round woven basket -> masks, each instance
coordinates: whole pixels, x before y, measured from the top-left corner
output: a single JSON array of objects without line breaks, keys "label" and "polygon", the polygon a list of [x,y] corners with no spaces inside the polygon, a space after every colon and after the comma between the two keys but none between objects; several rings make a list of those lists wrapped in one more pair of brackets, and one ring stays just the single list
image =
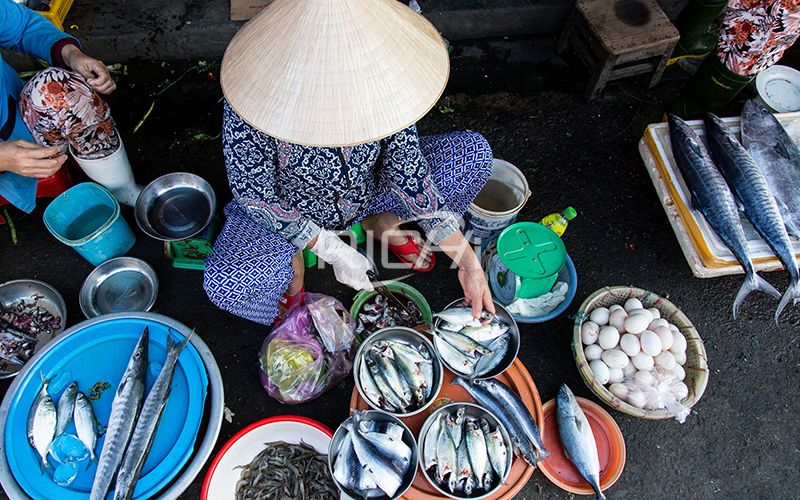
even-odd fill
[{"label": "round woven basket", "polygon": [[656,308],[663,318],[676,326],[687,340],[687,359],[684,367],[686,375],[684,382],[688,388],[688,397],[680,403],[690,408],[698,402],[705,390],[709,376],[706,353],[703,342],[693,325],[684,313],[671,302],[652,292],[634,287],[616,286],[614,287],[605,287],[595,292],[584,301],[575,317],[572,347],[574,356],[581,375],[588,387],[602,400],[610,406],[626,414],[645,419],[658,420],[672,418],[674,414],[666,410],[648,410],[638,408],[616,397],[604,386],[597,381],[585,356],[580,333],[581,326],[588,318],[590,313],[597,307],[608,307],[615,304],[623,305],[625,301],[631,298],[638,298],[645,308]]}]

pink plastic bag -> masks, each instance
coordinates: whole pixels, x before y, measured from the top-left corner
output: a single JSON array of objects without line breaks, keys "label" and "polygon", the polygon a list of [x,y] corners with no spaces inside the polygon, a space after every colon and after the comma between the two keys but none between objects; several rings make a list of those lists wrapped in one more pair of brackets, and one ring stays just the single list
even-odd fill
[{"label": "pink plastic bag", "polygon": [[331,388],[350,373],[355,352],[355,323],[349,313],[337,299],[326,295],[306,293],[305,303],[294,307],[266,338],[259,352],[259,375],[262,385],[270,396],[285,404],[299,404],[316,398]]}]

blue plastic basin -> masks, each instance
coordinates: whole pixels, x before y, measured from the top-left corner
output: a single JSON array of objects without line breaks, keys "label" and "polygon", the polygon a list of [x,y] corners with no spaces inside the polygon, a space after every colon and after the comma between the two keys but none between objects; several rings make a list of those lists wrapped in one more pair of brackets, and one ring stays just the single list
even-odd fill
[{"label": "blue plastic basin", "polygon": [[[98,381],[112,384],[92,405],[100,424],[107,424],[116,389],[135,345],[144,327],[148,326],[150,331],[149,358],[150,365],[147,375],[147,391],[151,387],[166,356],[167,325],[139,318],[114,318],[104,322],[91,324],[56,342],[26,373],[12,399],[4,431],[6,457],[15,480],[31,497],[73,500],[88,498],[96,468],[96,463],[82,462],[76,480],[68,487],[59,487],[52,480],[53,468],[41,471],[39,457],[27,441],[26,430],[29,409],[41,386],[40,373],[50,380],[50,393],[55,401],[71,380],[77,380],[80,390],[87,394]],[[171,395],[166,406],[150,452],[135,490],[134,498],[142,499],[154,496],[176,477],[192,455],[203,415],[208,381],[204,365],[194,345],[188,344],[181,355],[175,371]],[[98,457],[105,441],[101,436],[95,449]],[[74,432],[73,423],[66,431]],[[180,334],[173,333],[176,340]]]}]

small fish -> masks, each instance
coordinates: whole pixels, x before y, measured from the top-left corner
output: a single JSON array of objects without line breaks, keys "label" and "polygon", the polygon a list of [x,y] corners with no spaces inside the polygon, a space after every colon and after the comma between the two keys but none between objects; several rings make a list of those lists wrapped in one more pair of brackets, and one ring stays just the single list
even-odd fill
[{"label": "small fish", "polygon": [[46,391],[46,382],[43,386],[44,395],[34,404],[30,409],[32,415],[30,437],[34,448],[41,458],[41,466],[43,469],[49,467],[47,460],[47,455],[55,435],[57,421],[56,408],[56,404]]},{"label": "small fish", "polygon": [[476,360],[467,356],[441,338],[437,338],[437,347],[439,351],[439,354],[448,365],[461,374],[468,376],[472,374],[475,368]]},{"label": "small fish", "polygon": [[492,319],[493,315],[486,311],[482,311],[480,318],[475,318],[471,308],[467,307],[455,307],[440,312],[433,315],[433,317],[440,318],[445,321],[461,328],[468,327],[473,327],[480,326],[483,321],[487,321]]},{"label": "small fish", "polygon": [[368,400],[380,407],[389,411],[397,411],[396,407],[390,403],[380,390],[368,368],[368,364],[365,359],[359,366],[359,377],[362,390],[363,389]]},{"label": "small fish", "polygon": [[403,427],[391,421],[385,420],[361,420],[360,427],[362,433],[371,432],[375,432],[385,434],[397,440],[402,440],[405,431]]},{"label": "small fish", "polygon": [[448,487],[453,493],[457,485],[463,482],[463,488],[464,492],[467,496],[471,496],[476,486],[476,477],[473,471],[467,446],[466,439],[463,439],[457,449],[457,467],[455,473],[451,473],[448,483]]},{"label": "small fish", "polygon": [[480,343],[489,342],[506,333],[510,327],[505,324],[497,322],[493,322],[487,325],[483,325],[476,327],[467,327],[459,332],[465,335]]},{"label": "small fish", "polygon": [[515,416],[521,427],[536,449],[537,453],[537,462],[545,459],[550,453],[546,450],[541,437],[540,430],[522,401],[520,400],[519,396],[512,391],[503,383],[495,379],[476,381],[475,383],[483,386],[499,400],[508,407]]},{"label": "small fish", "polygon": [[351,433],[352,444],[359,461],[375,482],[388,496],[393,497],[401,485],[410,463],[403,464],[395,461],[383,454],[384,450],[377,448],[374,442],[365,438],[361,433],[356,430],[362,417],[361,412],[354,412],[352,419],[344,424],[345,428]]},{"label": "small fish", "polygon": [[491,468],[488,457],[488,450],[485,437],[476,420],[468,420],[465,425],[466,429],[465,436],[465,443],[473,473],[475,477],[477,486],[484,489],[489,489],[491,485]]},{"label": "small fish", "polygon": [[412,399],[412,395],[410,389],[401,376],[394,362],[392,351],[387,349],[383,351],[373,352],[372,358],[380,368],[379,375],[385,379],[389,386],[401,400],[403,402],[402,406],[407,407],[411,405]]},{"label": "small fish", "polygon": [[465,407],[460,407],[456,412],[454,418],[453,414],[448,414],[445,420],[445,426],[450,434],[452,440],[456,448],[459,447],[463,437],[463,427],[465,415]]},{"label": "small fish", "polygon": [[600,467],[598,453],[593,433],[586,417],[570,389],[565,384],[561,384],[557,398],[557,419],[559,436],[566,456],[574,465],[583,478],[590,484],[596,495],[597,500],[604,500],[605,497],[600,487]]},{"label": "small fish", "polygon": [[129,500],[132,496],[142,468],[148,455],[158,427],[160,419],[171,392],[174,371],[180,355],[193,333],[188,334],[179,344],[173,340],[171,331],[167,332],[167,357],[159,373],[143,404],[117,476],[114,497],[121,500]]},{"label": "small fish", "polygon": [[457,332],[451,332],[444,330],[439,330],[437,333],[441,339],[448,343],[455,348],[466,355],[476,358],[480,355],[485,356],[492,354],[491,350],[467,336]]},{"label": "small fish", "polygon": [[[446,426],[442,426],[439,434],[436,448],[437,464],[436,478],[439,483],[444,482],[444,477],[450,474],[451,479],[455,477],[455,472],[457,464],[457,451],[454,443],[449,431],[447,430]],[[453,490],[455,485],[454,483]]]},{"label": "small fish", "polygon": [[429,383],[425,378],[418,364],[413,361],[413,359],[405,355],[401,349],[394,348],[399,343],[392,343],[389,348],[393,358],[401,374],[406,380],[411,388],[413,397],[418,405],[422,405],[425,400],[425,390]]},{"label": "small fish", "polygon": [[422,363],[433,364],[430,355],[425,347],[421,345],[419,350],[401,342],[387,342],[375,342],[374,345],[379,348],[390,347],[395,354],[399,354],[404,356],[413,363],[422,364]]},{"label": "small fish", "polygon": [[347,433],[343,440],[335,462],[333,476],[339,483],[349,489],[360,492],[377,488],[377,485],[359,461],[352,444],[352,433]]},{"label": "small fish", "polygon": [[489,461],[495,473],[501,480],[505,477],[507,460],[507,450],[503,438],[502,433],[499,428],[492,432],[488,423],[485,419],[481,419],[481,429],[485,437]]},{"label": "small fish", "polygon": [[73,380],[64,391],[59,399],[57,407],[57,422],[55,435],[58,436],[64,432],[69,424],[73,419],[74,408],[78,386],[77,382]]},{"label": "small fish", "polygon": [[476,377],[484,375],[496,368],[506,355],[508,351],[510,340],[509,335],[501,335],[493,340],[487,347],[492,351],[491,355],[483,356],[476,362],[472,377]]},{"label": "small fish", "polygon": [[78,437],[88,450],[89,450],[91,461],[96,461],[95,449],[97,440],[97,421],[91,403],[83,392],[78,392],[76,397],[73,416]]},{"label": "small fish", "polygon": [[404,412],[407,405],[389,385],[384,375],[381,373],[380,369],[371,358],[365,357],[363,361],[366,364],[373,381],[378,388],[381,394],[389,404],[389,405]]},{"label": "small fish", "polygon": [[149,330],[146,326],[132,353],[125,371],[119,383],[112,405],[103,447],[102,447],[90,495],[90,500],[104,500],[116,475],[133,432],[135,423],[142,405],[145,388],[146,369],[148,362]]},{"label": "small fish", "polygon": [[436,452],[437,448],[437,443],[442,426],[443,414],[440,413],[434,420],[428,430],[424,439],[423,467],[427,472],[437,465],[437,456]]},{"label": "small fish", "polygon": [[36,396],[29,411],[29,414],[27,420],[27,435],[30,445],[35,448],[33,436],[34,436],[33,427],[36,411],[44,397],[48,395],[48,388],[49,382],[40,371],[40,377],[42,382],[42,386]]}]

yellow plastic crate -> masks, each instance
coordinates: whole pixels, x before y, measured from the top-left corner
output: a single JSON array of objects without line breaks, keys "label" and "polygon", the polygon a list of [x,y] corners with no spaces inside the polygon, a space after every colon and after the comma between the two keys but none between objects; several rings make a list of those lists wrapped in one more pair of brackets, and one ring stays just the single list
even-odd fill
[{"label": "yellow plastic crate", "polygon": [[35,11],[37,12],[50,21],[58,28],[63,31],[63,23],[72,5],[74,0],[52,0],[49,11]]}]

